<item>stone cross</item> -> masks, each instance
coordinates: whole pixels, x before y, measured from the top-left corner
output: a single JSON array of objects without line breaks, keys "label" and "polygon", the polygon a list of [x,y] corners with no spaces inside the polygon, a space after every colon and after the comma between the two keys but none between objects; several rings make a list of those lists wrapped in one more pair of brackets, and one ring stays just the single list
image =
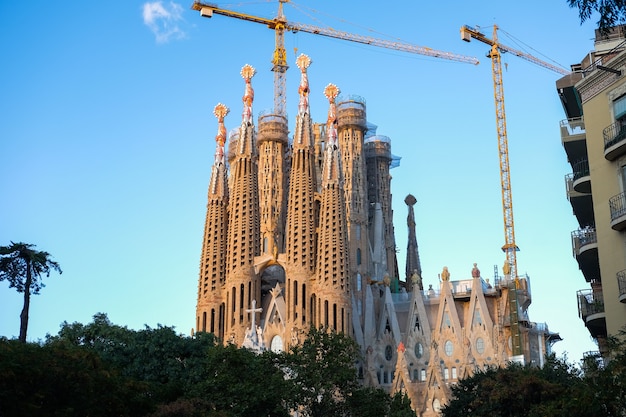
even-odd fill
[{"label": "stone cross", "polygon": [[261,308],[255,308],[256,306],[256,300],[252,299],[252,308],[250,309],[245,310],[246,312],[251,313],[252,313],[251,324],[251,328],[252,332],[256,332],[255,318],[256,320],[256,313],[260,313],[264,310]]}]

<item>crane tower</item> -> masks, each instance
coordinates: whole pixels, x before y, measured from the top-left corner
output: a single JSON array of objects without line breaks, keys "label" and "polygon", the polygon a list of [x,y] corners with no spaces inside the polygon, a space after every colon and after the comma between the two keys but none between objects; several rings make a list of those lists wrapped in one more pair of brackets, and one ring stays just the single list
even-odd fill
[{"label": "crane tower", "polygon": [[494,24],[492,40],[487,37],[477,29],[464,25],[461,29],[461,39],[469,43],[473,38],[492,47],[486,56],[491,57],[495,107],[501,182],[505,242],[502,248],[506,255],[504,271],[505,276],[510,275],[509,298],[510,320],[513,356],[523,355],[522,348],[521,331],[519,327],[519,304],[518,291],[521,287],[517,269],[516,253],[519,249],[515,241],[513,209],[510,170],[503,83],[502,78],[501,53],[509,52],[528,61],[563,75],[571,73],[562,68],[541,60],[531,55],[499,43],[497,35],[498,26]]}]

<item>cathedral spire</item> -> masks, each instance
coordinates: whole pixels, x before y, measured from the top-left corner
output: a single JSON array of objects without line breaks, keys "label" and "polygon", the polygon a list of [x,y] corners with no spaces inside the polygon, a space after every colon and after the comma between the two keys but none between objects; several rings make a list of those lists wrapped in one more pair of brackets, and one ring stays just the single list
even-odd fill
[{"label": "cathedral spire", "polygon": [[215,138],[216,142],[215,160],[213,165],[208,192],[204,234],[201,257],[196,315],[196,330],[213,333],[222,339],[224,335],[224,325],[223,321],[224,305],[221,295],[221,287],[226,281],[226,261],[228,210],[228,179],[227,166],[224,160],[224,146],[226,139],[226,129],[224,123],[225,116],[229,113],[229,108],[219,102],[215,107],[213,112],[218,120],[218,133]]},{"label": "cathedral spire", "polygon": [[350,335],[352,334],[349,255],[345,204],[341,178],[341,165],[337,143],[337,124],[335,100],[340,90],[334,84],[329,84],[324,91],[330,103],[328,115],[327,130],[328,135],[326,144],[320,204],[319,231],[317,257],[317,296],[319,300],[318,309],[319,314],[315,319],[315,324],[332,330]]},{"label": "cathedral spire", "polygon": [[[307,55],[301,54],[296,62],[302,73],[301,82],[299,88],[300,99],[292,150],[286,234],[286,245],[285,249],[288,261],[294,267],[294,276],[299,276],[305,278],[315,272],[316,246],[316,228],[315,219],[317,215],[315,201],[317,184],[313,143],[313,133],[308,100],[309,88],[306,73],[311,61]],[[301,317],[305,316],[303,310]],[[302,278],[299,284],[303,284]],[[306,288],[301,288],[303,292]]]},{"label": "cathedral spire", "polygon": [[226,299],[230,301],[226,303],[226,338],[240,344],[243,339],[244,331],[250,324],[250,317],[244,311],[251,306],[252,300],[260,300],[260,282],[254,271],[254,258],[260,254],[260,245],[258,173],[258,154],[255,129],[252,120],[252,104],[254,95],[250,81],[256,72],[252,66],[246,65],[241,69],[241,74],[245,81],[245,93],[243,99],[242,121],[236,151],[232,157],[231,168],[231,181],[228,228],[228,244],[226,269],[227,279],[225,286],[227,290]]},{"label": "cathedral spire", "polygon": [[[407,217],[408,235],[408,239],[406,265],[406,280],[407,290],[411,290],[414,284],[418,286],[417,290],[423,290],[422,277],[422,271],[419,256],[418,246],[416,237],[415,218],[413,206],[416,204],[417,200],[413,195],[409,194],[404,200],[408,207],[409,213]],[[413,277],[416,273],[417,277]]]}]

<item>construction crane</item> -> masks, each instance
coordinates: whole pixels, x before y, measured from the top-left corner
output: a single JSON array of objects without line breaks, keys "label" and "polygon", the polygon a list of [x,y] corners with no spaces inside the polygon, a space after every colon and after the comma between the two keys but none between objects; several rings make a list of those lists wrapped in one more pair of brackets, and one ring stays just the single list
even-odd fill
[{"label": "construction crane", "polygon": [[494,91],[500,170],[505,242],[502,248],[506,255],[505,266],[505,276],[510,274],[512,280],[509,284],[509,304],[513,356],[523,355],[521,332],[519,325],[519,304],[517,290],[521,287],[517,271],[516,253],[519,249],[515,241],[513,210],[507,133],[501,61],[501,53],[511,53],[528,61],[566,76],[570,71],[543,61],[531,55],[499,43],[497,35],[498,26],[494,24],[492,39],[488,38],[477,29],[464,25],[461,29],[461,39],[469,43],[473,38],[490,46],[491,48],[487,56],[491,58]]},{"label": "construction crane", "polygon": [[279,0],[279,5],[277,17],[273,19],[264,18],[221,8],[216,5],[197,1],[193,2],[192,9],[199,11],[201,16],[209,18],[217,14],[263,24],[275,31],[275,47],[272,60],[274,76],[274,113],[286,116],[286,79],[285,74],[288,68],[286,51],[284,44],[284,31],[303,32],[370,45],[411,53],[418,54],[465,63],[478,64],[479,62],[476,58],[435,50],[430,48],[379,39],[340,31],[329,28],[319,27],[307,24],[288,22],[283,12],[283,5],[291,0]]}]

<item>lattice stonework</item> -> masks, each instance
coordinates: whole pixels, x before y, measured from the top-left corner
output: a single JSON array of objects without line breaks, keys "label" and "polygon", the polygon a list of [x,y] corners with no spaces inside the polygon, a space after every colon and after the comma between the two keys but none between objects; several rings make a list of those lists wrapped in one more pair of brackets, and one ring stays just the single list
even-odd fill
[{"label": "lattice stonework", "polygon": [[296,133],[296,139],[303,135],[307,135],[308,139],[294,141],[290,182],[287,227],[286,251],[289,263],[302,268],[311,274],[315,269],[316,240],[315,227],[315,170],[313,149],[311,139],[310,120],[307,116],[306,121],[305,126],[298,126]]}]

